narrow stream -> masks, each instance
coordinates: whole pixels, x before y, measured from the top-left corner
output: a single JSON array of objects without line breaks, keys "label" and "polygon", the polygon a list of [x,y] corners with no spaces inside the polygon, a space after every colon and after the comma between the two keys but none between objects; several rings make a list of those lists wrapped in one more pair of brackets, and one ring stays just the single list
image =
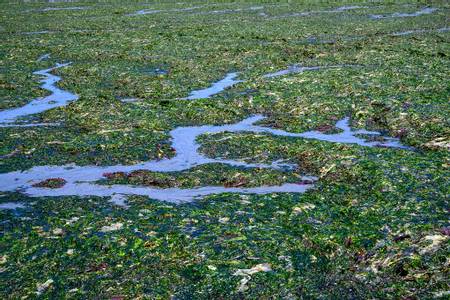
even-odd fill
[{"label": "narrow stream", "polygon": [[444,28],[432,29],[418,29],[410,30],[399,32],[392,33],[391,36],[404,36],[414,34],[438,32],[440,33],[442,32],[446,32],[450,30],[450,27],[442,27]]},{"label": "narrow stream", "polygon": [[72,10],[84,10],[89,9],[89,7],[83,6],[84,7],[79,6],[77,7],[48,7],[41,9],[29,10],[25,12],[46,12],[55,11]]},{"label": "narrow stream", "polygon": [[339,65],[321,66],[303,67],[299,65],[293,65],[286,68],[288,69],[278,71],[276,72],[270,73],[263,75],[263,78],[270,78],[282,76],[290,74],[301,73],[305,71],[312,71],[324,69],[340,68],[344,67],[348,67],[350,65]]},{"label": "narrow stream", "polygon": [[[55,67],[34,72],[33,74],[44,76],[41,87],[42,88],[51,92],[51,94],[42,98],[38,98],[21,107],[4,110],[0,111],[0,127],[9,127],[17,125],[15,123],[19,118],[39,113],[58,107],[65,106],[72,101],[77,100],[78,96],[70,92],[61,89],[57,87],[56,83],[62,79],[59,76],[53,75],[50,72],[58,68],[61,68],[69,65],[71,63],[67,63],[63,64],[57,64]],[[25,124],[29,126],[38,126],[35,124]]]},{"label": "narrow stream", "polygon": [[373,14],[369,16],[372,19],[376,20],[380,19],[393,18],[397,18],[414,17],[429,14],[431,14],[438,10],[436,8],[432,8],[428,7],[426,8],[424,8],[416,12],[410,13],[399,13],[399,12],[387,15],[375,15]]},{"label": "narrow stream", "polygon": [[356,5],[352,6],[343,6],[332,9],[326,10],[312,11],[296,12],[270,17],[270,19],[275,19],[291,17],[298,17],[309,16],[317,14],[330,13],[341,13],[346,12],[351,10],[355,10],[368,8],[370,7],[363,6],[359,6]]},{"label": "narrow stream", "polygon": [[48,54],[45,54],[41,56],[37,59],[37,63],[38,62],[49,59],[50,58],[50,54],[46,53]]},{"label": "narrow stream", "polygon": [[167,12],[183,12],[195,10],[201,8],[205,6],[195,6],[193,7],[183,8],[177,9],[161,10],[151,9],[147,9],[139,10],[133,13],[126,15],[129,16],[136,16],[143,15],[160,13]]},{"label": "narrow stream", "polygon": [[258,11],[264,9],[264,6],[251,6],[253,7],[244,8],[230,9],[216,10],[201,12],[197,14],[219,14],[236,13],[246,11]]},{"label": "narrow stream", "polygon": [[238,76],[238,73],[234,72],[231,73],[228,73],[223,79],[214,83],[209,87],[204,89],[192,91],[188,97],[182,99],[185,100],[192,100],[209,98],[210,97],[221,92],[227,88],[232,86],[243,81],[234,79]]}]

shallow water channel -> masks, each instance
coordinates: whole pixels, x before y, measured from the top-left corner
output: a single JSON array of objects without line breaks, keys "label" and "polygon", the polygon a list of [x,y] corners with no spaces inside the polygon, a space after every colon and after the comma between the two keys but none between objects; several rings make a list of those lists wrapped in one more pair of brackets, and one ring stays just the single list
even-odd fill
[{"label": "shallow water channel", "polygon": [[[205,186],[188,189],[172,188],[163,189],[145,186],[115,185],[103,185],[96,182],[105,178],[104,173],[121,172],[129,172],[137,170],[146,170],[158,172],[170,172],[187,170],[196,166],[213,163],[221,163],[236,167],[286,169],[294,166],[277,161],[268,164],[260,163],[248,163],[244,161],[219,158],[210,158],[199,152],[200,144],[197,143],[197,138],[202,135],[229,132],[237,133],[244,132],[299,138],[311,139],[336,143],[355,144],[367,147],[382,146],[410,150],[412,149],[401,144],[397,138],[385,137],[380,141],[375,141],[365,138],[382,135],[378,132],[363,130],[351,130],[348,117],[336,122],[336,127],[342,131],[334,134],[325,134],[318,131],[312,131],[297,133],[255,125],[260,121],[266,118],[262,115],[252,115],[235,124],[192,126],[175,128],[170,133],[172,146],[175,150],[176,155],[170,159],[154,160],[133,165],[89,166],[66,165],[60,166],[37,166],[25,171],[17,171],[0,174],[0,191],[18,191],[34,197],[43,196],[113,196],[123,194],[145,195],[155,199],[178,203],[192,201],[199,197],[226,192],[264,194],[278,192],[302,193],[313,186],[314,177],[305,177],[307,184],[286,183],[278,186],[244,187]],[[58,88],[56,84],[61,78],[49,73],[54,69],[69,65],[59,63],[56,67],[35,72],[35,74],[46,76],[41,87],[52,92],[49,96],[33,100],[23,107],[0,111],[0,124],[7,125],[12,123],[21,117],[45,111],[49,109],[66,105],[79,97],[69,92]],[[230,73],[223,80],[216,83],[211,87],[201,91],[193,92],[190,97],[195,99],[211,95],[227,86],[234,84],[237,73]],[[316,70],[322,67],[303,67],[296,66],[263,76],[269,78],[310,70]],[[48,188],[32,186],[37,183],[50,178],[62,178],[66,183],[58,188]],[[338,66],[328,66],[333,68]]]},{"label": "shallow water channel", "polygon": [[[69,65],[71,63],[67,63],[63,64],[58,64],[54,67],[34,72],[33,74],[43,76],[41,88],[42,88],[51,92],[51,94],[41,98],[37,98],[31,101],[27,104],[21,107],[4,110],[0,111],[0,127],[10,126],[14,126],[17,124],[14,124],[19,118],[43,112],[53,108],[64,106],[73,101],[78,99],[78,96],[70,92],[61,89],[57,87],[56,83],[60,81],[61,77],[51,74],[53,70],[64,67]],[[36,124],[27,124],[24,126],[36,126]]]}]

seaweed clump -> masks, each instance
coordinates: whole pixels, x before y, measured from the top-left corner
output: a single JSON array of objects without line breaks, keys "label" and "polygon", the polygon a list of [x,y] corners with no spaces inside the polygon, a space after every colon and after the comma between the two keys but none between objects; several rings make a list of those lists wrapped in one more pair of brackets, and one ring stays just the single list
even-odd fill
[{"label": "seaweed clump", "polygon": [[62,178],[50,178],[37,183],[36,183],[32,185],[33,187],[44,188],[50,188],[54,189],[63,187],[67,182]]}]

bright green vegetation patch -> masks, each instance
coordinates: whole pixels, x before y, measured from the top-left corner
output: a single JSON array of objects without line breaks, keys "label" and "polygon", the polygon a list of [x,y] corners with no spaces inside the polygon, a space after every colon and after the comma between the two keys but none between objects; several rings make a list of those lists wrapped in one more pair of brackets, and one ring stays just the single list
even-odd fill
[{"label": "bright green vegetation patch", "polygon": [[47,164],[60,165],[75,162],[80,165],[107,164],[125,163],[130,164],[142,161],[172,156],[171,146],[166,142],[167,136],[163,131],[137,129],[124,129],[120,128],[108,130],[100,130],[95,133],[89,133],[77,127],[63,127],[21,128],[22,129],[4,128],[0,132],[2,159],[0,163],[0,171],[5,172],[20,169],[27,169],[35,165]]},{"label": "bright green vegetation patch", "polygon": [[[0,128],[0,172],[4,173],[44,165],[102,165],[129,164],[174,157],[169,131],[179,126],[233,124],[255,113],[267,116],[261,125],[293,132],[312,130],[336,133],[335,122],[348,115],[353,127],[380,131],[418,149],[411,151],[358,146],[243,132],[208,134],[199,136],[200,152],[210,157],[269,164],[278,160],[299,165],[293,170],[237,168],[219,164],[205,165],[181,172],[164,173],[145,171],[109,174],[101,183],[190,188],[208,185],[250,187],[300,182],[300,174],[318,176],[316,187],[303,194],[240,195],[227,193],[205,197],[189,204],[174,205],[138,196],[127,197],[128,208],[113,205],[109,198],[89,197],[31,198],[18,192],[0,193],[0,206],[11,202],[25,204],[25,208],[0,211],[0,297],[10,300],[24,297],[89,299],[93,298],[206,299],[295,299],[299,298],[346,299],[386,298],[423,299],[448,297],[449,291],[449,141],[449,75],[450,32],[438,29],[448,27],[449,3],[437,1],[430,5],[439,9],[431,14],[414,17],[373,20],[368,15],[419,11],[426,6],[417,2],[319,3],[315,1],[303,3],[149,3],[101,2],[0,4],[0,110],[19,107],[46,93],[32,72],[70,61],[72,65],[53,71],[63,79],[57,85],[80,96],[76,102],[26,119],[47,123],[60,122],[58,127]],[[238,72],[241,82],[209,99],[182,101],[192,90],[206,88],[229,72]],[[338,67],[263,79],[264,74],[283,70],[293,65]],[[363,8],[339,12],[325,12],[344,5],[359,5]],[[87,9],[38,11],[47,7],[83,7]],[[161,10],[152,14],[128,16],[141,9]],[[56,178],[41,184],[57,188],[63,182]],[[396,37],[391,34],[411,30],[426,30]],[[317,12],[306,16],[290,15],[309,11]],[[139,99],[131,104],[120,100],[127,98]],[[48,53],[51,57],[38,62],[38,58]]]}]

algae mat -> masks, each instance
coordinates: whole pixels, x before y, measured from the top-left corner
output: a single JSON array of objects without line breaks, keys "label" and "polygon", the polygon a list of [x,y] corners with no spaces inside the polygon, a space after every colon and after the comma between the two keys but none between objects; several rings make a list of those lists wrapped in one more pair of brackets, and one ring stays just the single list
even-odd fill
[{"label": "algae mat", "polygon": [[430,4],[409,1],[304,3],[142,2],[47,2],[1,3],[0,152],[0,295],[6,299],[30,298],[109,299],[286,299],[447,298],[450,290],[448,278],[449,112],[449,4],[443,1]]}]

